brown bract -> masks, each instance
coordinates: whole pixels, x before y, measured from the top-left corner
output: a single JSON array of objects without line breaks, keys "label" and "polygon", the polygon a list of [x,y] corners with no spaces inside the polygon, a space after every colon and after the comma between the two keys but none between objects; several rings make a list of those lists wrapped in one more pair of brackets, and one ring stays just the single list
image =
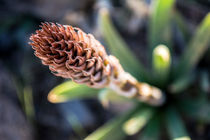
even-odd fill
[{"label": "brown bract", "polygon": [[103,46],[90,34],[84,33],[81,29],[77,28],[67,25],[63,25],[51,23],[46,22],[41,25],[41,29],[36,31],[36,34],[32,34],[30,38],[31,42],[29,43],[35,51],[35,55],[42,60],[42,63],[49,66],[49,68],[55,76],[60,76],[64,78],[70,78],[74,81],[78,83],[85,84],[92,87],[99,88],[105,87],[109,82],[109,77],[111,74],[111,66],[109,62],[108,57]]}]

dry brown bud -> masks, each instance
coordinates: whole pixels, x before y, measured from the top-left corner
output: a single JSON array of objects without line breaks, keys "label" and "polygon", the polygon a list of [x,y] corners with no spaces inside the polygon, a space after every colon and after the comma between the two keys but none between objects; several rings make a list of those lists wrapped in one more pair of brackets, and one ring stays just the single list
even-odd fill
[{"label": "dry brown bud", "polygon": [[103,46],[90,34],[84,33],[81,29],[70,26],[64,26],[59,24],[49,23],[42,23],[41,29],[36,31],[36,34],[34,34],[29,38],[34,42],[30,43],[35,51],[35,55],[41,59],[44,65],[48,65],[50,70],[57,76],[60,76],[66,78],[70,78],[74,81],[78,83],[86,84],[90,86],[99,88],[104,87],[108,84],[108,78],[111,73],[111,67],[108,61],[108,57]]},{"label": "dry brown bud", "polygon": [[69,78],[76,82],[76,83],[85,84],[91,87],[97,88],[101,88],[108,87],[120,94],[127,97],[136,97],[141,100],[148,103],[158,105],[162,103],[162,95],[161,91],[149,85],[140,83],[133,77],[128,73],[124,71],[117,58],[113,56],[108,56],[103,46],[92,36],[94,35],[84,33],[81,29],[77,28],[67,25],[63,25],[51,23],[46,22],[41,24],[41,29],[36,31],[36,34],[31,35],[30,40],[32,41],[30,44],[35,51],[35,55],[41,59],[44,65],[48,65],[53,74],[60,76],[64,78]]}]

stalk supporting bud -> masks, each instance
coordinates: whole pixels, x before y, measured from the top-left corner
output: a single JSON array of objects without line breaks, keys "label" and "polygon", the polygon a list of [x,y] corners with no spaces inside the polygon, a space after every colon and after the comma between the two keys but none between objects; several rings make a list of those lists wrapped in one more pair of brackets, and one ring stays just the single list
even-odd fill
[{"label": "stalk supporting bud", "polygon": [[35,55],[42,60],[43,65],[48,65],[53,74],[65,78],[69,78],[77,83],[81,84],[85,84],[93,88],[103,88],[107,87],[110,88],[120,95],[128,97],[133,97],[137,98],[142,101],[146,102],[153,105],[158,105],[162,104],[164,100],[163,93],[158,89],[154,87],[147,84],[138,82],[135,78],[128,73],[124,71],[121,65],[116,57],[107,54],[105,50],[103,45],[93,37],[93,35],[84,33],[81,29],[77,28],[67,25],[63,25],[51,23],[46,22],[41,24],[41,29],[36,31],[36,34],[31,35],[30,40],[33,41],[29,43],[35,51]]}]

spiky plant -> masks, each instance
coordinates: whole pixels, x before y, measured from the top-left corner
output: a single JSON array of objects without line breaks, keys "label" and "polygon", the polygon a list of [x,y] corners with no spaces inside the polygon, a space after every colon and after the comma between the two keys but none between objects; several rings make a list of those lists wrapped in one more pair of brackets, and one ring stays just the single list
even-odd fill
[{"label": "spiky plant", "polygon": [[40,30],[31,36],[32,43],[30,43],[35,51],[35,55],[41,59],[43,64],[48,65],[54,75],[72,79],[75,82],[69,81],[64,83],[54,88],[49,94],[48,99],[52,102],[61,102],[78,98],[96,96],[99,92],[99,98],[104,105],[108,105],[109,102],[114,102],[120,100],[122,95],[125,99],[131,101],[134,105],[133,109],[109,122],[88,136],[85,140],[122,140],[126,135],[133,135],[140,132],[140,140],[153,140],[160,139],[160,134],[164,128],[167,128],[167,132],[170,138],[174,140],[191,140],[188,134],[182,118],[187,116],[196,120],[196,121],[209,122],[210,120],[209,102],[205,94],[207,92],[206,85],[209,86],[208,78],[202,74],[202,78],[201,86],[197,85],[193,93],[190,87],[194,82],[194,76],[199,75],[196,66],[202,56],[207,49],[210,43],[209,39],[210,35],[210,14],[208,14],[199,26],[179,59],[173,59],[173,67],[172,64],[172,56],[175,56],[172,46],[172,39],[171,22],[173,22],[178,30],[185,35],[186,31],[183,31],[184,22],[180,14],[176,10],[172,11],[175,0],[157,0],[153,2],[153,10],[151,13],[148,37],[150,51],[149,52],[151,67],[150,71],[139,62],[131,52],[110,21],[108,10],[104,7],[100,9],[99,18],[100,27],[109,48],[113,56],[107,54],[104,48],[91,34],[87,34],[78,28],[67,25],[63,25],[51,23],[43,23]]}]

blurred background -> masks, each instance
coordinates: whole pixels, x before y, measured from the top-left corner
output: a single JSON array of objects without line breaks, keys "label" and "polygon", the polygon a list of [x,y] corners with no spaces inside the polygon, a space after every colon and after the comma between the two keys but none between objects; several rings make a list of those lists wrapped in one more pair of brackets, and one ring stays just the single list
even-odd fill
[{"label": "blurred background", "polygon": [[[76,100],[64,103],[56,104],[50,103],[47,99],[47,95],[51,89],[66,80],[52,75],[47,67],[41,64],[40,60],[33,55],[33,51],[30,45],[28,45],[30,35],[36,31],[39,27],[40,23],[45,21],[71,25],[79,27],[87,33],[92,33],[98,39],[103,42],[98,25],[98,10],[102,5],[106,5],[109,9],[115,26],[136,55],[140,59],[147,65],[145,54],[148,50],[146,46],[148,44],[146,36],[148,23],[148,17],[151,7],[151,0],[1,0],[0,3],[0,140],[80,140],[114,116],[125,109],[114,105],[105,109],[97,99],[92,99]],[[179,10],[192,33],[196,27],[210,10],[210,0],[177,0],[175,8]],[[184,45],[182,41],[179,37],[179,33],[175,31],[176,35],[175,41],[176,51],[178,55],[182,50]],[[203,58],[199,66],[210,66],[207,58]],[[210,133],[205,133],[204,135],[209,137]],[[135,139],[135,137],[131,137],[128,139]]]}]

